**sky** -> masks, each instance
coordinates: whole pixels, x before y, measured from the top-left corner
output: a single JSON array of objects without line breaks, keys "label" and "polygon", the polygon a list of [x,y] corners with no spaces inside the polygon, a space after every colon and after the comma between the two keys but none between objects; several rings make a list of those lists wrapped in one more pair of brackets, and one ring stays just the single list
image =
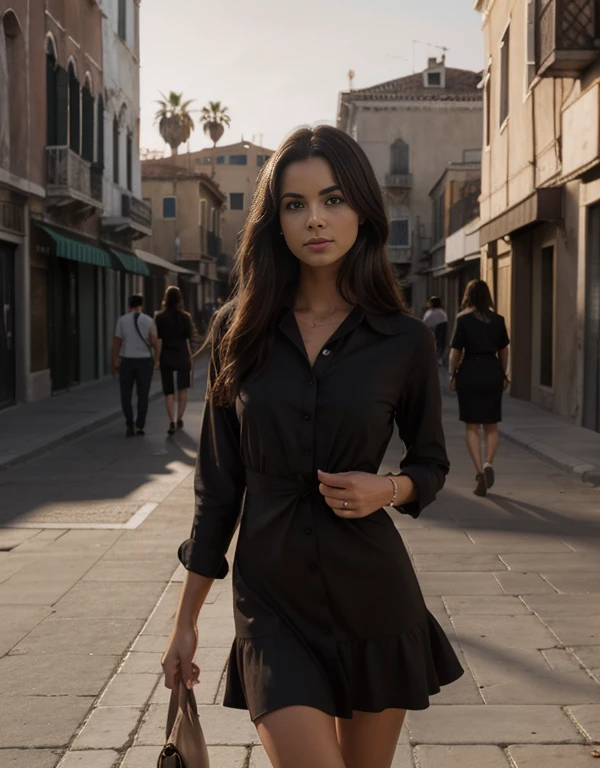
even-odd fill
[{"label": "sky", "polygon": [[[363,88],[424,69],[428,58],[443,54],[437,46],[447,47],[446,66],[481,71],[483,64],[483,41],[479,14],[472,10],[473,0],[278,0],[143,0],[140,9],[141,78],[141,147],[160,151],[166,147],[153,123],[160,92],[178,91],[194,101],[190,108],[199,110],[210,101],[220,101],[229,108],[231,124],[219,144],[233,144],[244,138],[273,150],[295,128],[320,122],[335,123],[339,92],[348,89],[348,71],[355,71],[354,88]],[[198,125],[189,142],[191,151],[212,145]]]}]

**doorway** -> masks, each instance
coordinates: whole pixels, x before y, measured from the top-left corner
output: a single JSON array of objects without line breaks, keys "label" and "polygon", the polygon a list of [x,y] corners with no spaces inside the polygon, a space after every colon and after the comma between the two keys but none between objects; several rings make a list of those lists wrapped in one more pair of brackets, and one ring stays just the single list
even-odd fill
[{"label": "doorway", "polygon": [[13,405],[15,401],[15,339],[14,335],[15,293],[15,247],[0,241],[0,408]]},{"label": "doorway", "polygon": [[584,393],[583,426],[600,433],[600,203],[588,208],[587,239],[585,326],[584,365]]},{"label": "doorway", "polygon": [[77,302],[78,298],[77,264],[62,258],[53,258],[49,276],[49,316],[48,320],[50,364],[53,393],[64,391],[79,382],[79,343]]}]

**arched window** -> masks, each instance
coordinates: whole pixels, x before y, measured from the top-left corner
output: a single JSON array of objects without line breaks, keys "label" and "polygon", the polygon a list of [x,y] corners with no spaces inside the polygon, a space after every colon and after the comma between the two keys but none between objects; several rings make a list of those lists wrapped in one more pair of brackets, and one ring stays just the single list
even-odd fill
[{"label": "arched window", "polygon": [[126,148],[127,172],[127,189],[132,192],[133,172],[133,137],[131,131],[127,131]]},{"label": "arched window", "polygon": [[391,174],[407,174],[410,172],[409,161],[409,145],[400,139],[399,139],[391,146]]},{"label": "arched window", "polygon": [[87,74],[82,92],[82,157],[87,161],[92,162],[94,158],[94,101],[91,86],[91,78]]},{"label": "arched window", "polygon": [[119,122],[116,114],[113,118],[113,135],[112,139],[113,161],[113,181],[117,184],[119,183],[120,153],[120,137]]},{"label": "arched window", "polygon": [[71,150],[79,154],[81,149],[81,142],[80,133],[81,127],[80,104],[81,97],[79,83],[75,67],[72,60],[68,67],[68,82],[69,104],[69,146]]},{"label": "arched window", "polygon": [[55,46],[52,39],[49,35],[46,39],[46,84],[47,106],[47,146],[55,146],[58,144],[57,139],[57,55]]},{"label": "arched window", "polygon": [[96,163],[102,168],[104,168],[104,103],[102,94],[99,94],[97,100],[97,108],[96,112],[97,128],[96,133],[97,137],[96,152]]},{"label": "arched window", "polygon": [[24,117],[27,113],[27,75],[25,42],[17,16],[13,11],[6,11],[2,18],[2,39],[0,45],[0,59],[4,59],[0,66],[0,70],[5,69],[6,73],[5,86],[7,90],[8,100],[7,121],[3,130],[8,133],[8,145],[10,161],[10,170],[17,176],[26,176],[28,149],[28,122]]}]

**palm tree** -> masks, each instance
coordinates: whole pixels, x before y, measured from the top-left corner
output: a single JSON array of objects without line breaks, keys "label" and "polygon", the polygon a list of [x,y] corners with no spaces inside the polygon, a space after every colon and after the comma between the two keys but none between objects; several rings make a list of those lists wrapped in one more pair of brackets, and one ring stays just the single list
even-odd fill
[{"label": "palm tree", "polygon": [[220,101],[215,102],[209,102],[208,107],[203,107],[200,120],[203,125],[204,132],[209,135],[215,148],[217,143],[223,135],[226,126],[229,127],[231,119],[228,113],[228,107],[222,106]]},{"label": "palm tree", "polygon": [[194,122],[188,109],[193,100],[183,101],[183,94],[170,91],[167,98],[161,92],[162,100],[157,101],[160,107],[155,116],[155,124],[158,123],[159,131],[163,139],[171,148],[172,155],[177,154],[179,145],[187,141],[195,127]]}]

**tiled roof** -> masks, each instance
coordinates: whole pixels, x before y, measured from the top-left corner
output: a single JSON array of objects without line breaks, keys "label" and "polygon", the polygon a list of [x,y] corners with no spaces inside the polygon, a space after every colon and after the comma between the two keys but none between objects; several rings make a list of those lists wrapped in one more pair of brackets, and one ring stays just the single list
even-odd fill
[{"label": "tiled roof", "polygon": [[428,87],[424,86],[424,76],[422,72],[389,81],[366,88],[342,93],[343,101],[362,100],[383,101],[394,100],[437,101],[482,101],[482,90],[477,88],[482,76],[481,72],[450,68],[445,68],[445,88]]}]

